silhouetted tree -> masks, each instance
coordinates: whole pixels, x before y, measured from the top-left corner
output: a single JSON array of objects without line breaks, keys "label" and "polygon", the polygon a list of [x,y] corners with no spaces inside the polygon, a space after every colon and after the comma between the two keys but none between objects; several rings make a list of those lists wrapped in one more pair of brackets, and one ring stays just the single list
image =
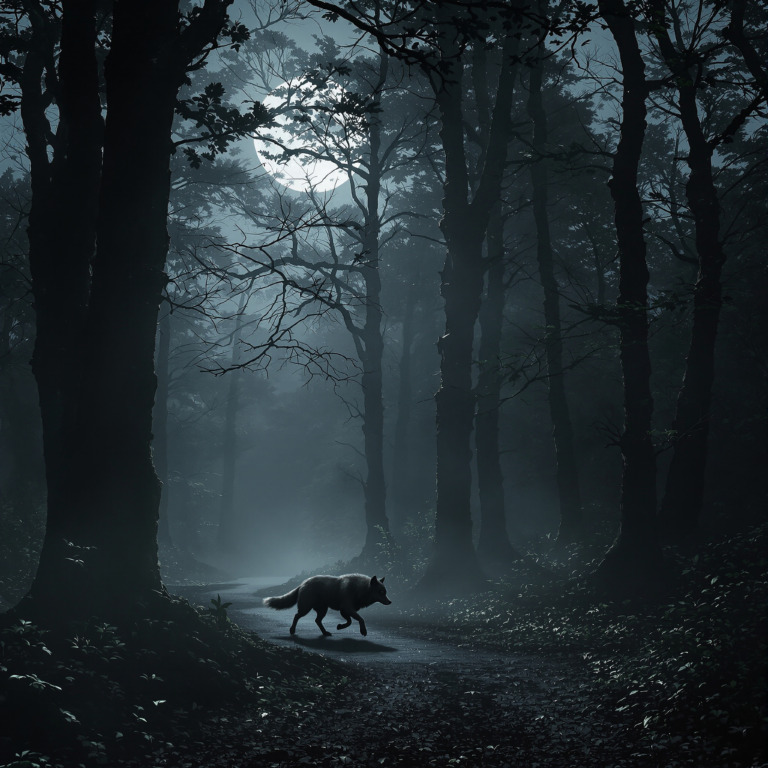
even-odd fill
[{"label": "silhouetted tree", "polygon": [[[227,25],[228,0],[209,0],[185,17],[175,1],[115,3],[110,26],[97,3],[65,0],[60,17],[34,2],[27,5],[27,34],[22,37],[23,65],[14,75],[21,88],[21,113],[28,144],[33,196],[29,219],[30,256],[37,323],[33,368],[40,396],[48,489],[48,517],[44,544],[29,606],[48,619],[62,613],[123,615],[163,594],[157,559],[157,524],[160,489],[150,452],[152,408],[155,391],[154,352],[158,308],[165,281],[171,126],[178,92],[191,65],[200,66],[223,33],[234,42],[245,34],[242,27]],[[97,32],[109,28],[109,49],[103,69],[107,110],[103,123]],[[46,109],[53,100],[59,110],[53,139]],[[141,137],[138,151],[128,150]]]},{"label": "silhouetted tree", "polygon": [[244,312],[247,294],[241,293],[238,310],[236,314],[231,339],[232,349],[227,391],[221,455],[222,464],[221,473],[221,491],[217,539],[219,547],[226,552],[231,552],[235,549],[237,540],[237,523],[235,503],[235,486],[238,451],[237,421],[240,406],[243,371],[238,368],[241,356],[240,346]]},{"label": "silhouetted tree", "polygon": [[[582,522],[581,498],[569,405],[566,392],[560,302],[560,292],[554,270],[554,256],[549,219],[548,119],[542,97],[542,87],[546,57],[545,36],[536,45],[535,60],[530,69],[527,109],[532,125],[532,144],[534,155],[530,168],[533,214],[536,230],[536,249],[539,274],[544,293],[544,343],[547,365],[548,400],[553,429],[557,471],[557,482],[560,510],[560,523],[557,542],[567,543],[579,538]],[[542,15],[546,13],[546,5],[540,4]]]},{"label": "silhouetted tree", "polygon": [[156,355],[156,366],[157,386],[153,414],[153,432],[152,453],[154,465],[161,485],[161,496],[158,511],[158,544],[166,546],[172,546],[169,521],[169,484],[168,449],[168,405],[170,378],[169,366],[171,335],[171,307],[167,304],[160,313],[158,328],[158,339]]},{"label": "silhouetted tree", "polygon": [[491,570],[505,569],[520,556],[511,545],[507,529],[505,497],[499,446],[501,391],[504,376],[501,367],[501,342],[506,289],[507,254],[504,245],[504,221],[499,200],[495,205],[490,218],[486,235],[486,285],[478,318],[481,332],[478,351],[477,406],[475,421],[476,433],[475,438],[479,497],[480,501],[480,526],[477,550],[482,563]]},{"label": "silhouetted tree", "polygon": [[[676,539],[688,536],[696,529],[703,501],[711,411],[711,395],[715,372],[715,346],[722,303],[722,269],[726,256],[722,244],[720,205],[713,160],[717,147],[740,128],[765,94],[760,95],[736,114],[722,130],[708,137],[700,116],[704,110],[699,98],[703,85],[710,77],[710,67],[723,65],[711,61],[716,50],[709,41],[708,52],[704,50],[707,38],[705,30],[713,25],[720,10],[701,1],[690,13],[696,20],[680,18],[686,11],[675,7],[668,19],[665,3],[651,0],[649,14],[651,25],[663,62],[674,80],[677,106],[688,147],[686,159],[690,172],[685,186],[688,207],[693,218],[698,274],[693,291],[693,314],[690,343],[673,425],[672,439],[673,453],[660,512],[662,526]],[[676,31],[674,41],[668,30],[671,24]],[[682,37],[683,28],[690,29],[690,37]],[[738,3],[730,15],[738,14]],[[730,24],[737,30],[738,19]]]},{"label": "silhouetted tree", "polygon": [[621,522],[618,537],[599,566],[599,575],[619,588],[634,583],[644,583],[657,574],[661,553],[656,532],[656,465],[652,434],[653,400],[650,385],[651,366],[648,345],[648,272],[643,224],[643,209],[638,187],[638,168],[642,152],[646,123],[648,87],[643,59],[636,36],[635,19],[623,0],[600,0],[599,10],[616,43],[620,58],[623,83],[620,139],[613,160],[613,171],[609,186],[613,200],[620,270],[616,317],[620,338],[620,355],[624,392],[624,428],[619,440],[623,463],[621,498]]},{"label": "silhouetted tree", "polygon": [[0,503],[10,503],[17,509],[25,504],[36,503],[43,485],[39,430],[36,419],[36,403],[31,391],[35,388],[28,364],[32,351],[34,336],[34,314],[30,292],[29,268],[27,254],[26,221],[30,195],[28,176],[6,169],[0,177]]},{"label": "silhouetted tree", "polygon": [[509,136],[510,114],[519,37],[513,21],[505,20],[502,31],[501,64],[482,171],[474,195],[469,197],[468,160],[464,138],[462,41],[449,10],[442,7],[435,12],[439,65],[430,75],[441,120],[440,137],[445,159],[443,214],[440,224],[447,250],[442,276],[441,294],[445,303],[445,331],[439,342],[441,361],[441,381],[436,397],[437,445],[437,505],[434,555],[422,580],[422,587],[442,590],[475,585],[482,576],[473,546],[470,508],[472,451],[470,445],[475,407],[472,373],[474,327],[480,310],[484,273],[483,246],[491,210],[499,198]]}]

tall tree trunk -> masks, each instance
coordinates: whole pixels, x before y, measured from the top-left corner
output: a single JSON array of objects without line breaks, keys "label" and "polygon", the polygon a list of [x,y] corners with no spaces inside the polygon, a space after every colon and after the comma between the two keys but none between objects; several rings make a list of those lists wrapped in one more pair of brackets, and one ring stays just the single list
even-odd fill
[{"label": "tall tree trunk", "polygon": [[222,447],[221,498],[218,530],[217,537],[218,545],[224,552],[234,552],[237,544],[237,522],[234,505],[237,455],[238,451],[237,430],[237,418],[240,407],[240,390],[243,371],[235,368],[240,360],[240,343],[246,294],[241,295],[232,338],[231,370],[228,374],[228,391],[226,404],[224,430],[222,438]]},{"label": "tall tree trunk", "polygon": [[410,467],[409,432],[411,415],[412,386],[411,375],[412,350],[415,333],[414,317],[417,293],[417,280],[409,283],[407,292],[401,339],[401,353],[398,369],[399,379],[398,383],[397,410],[393,444],[390,516],[391,527],[395,533],[401,532],[408,519],[412,517],[411,500],[411,485],[412,477]]},{"label": "tall tree trunk", "polygon": [[637,42],[633,17],[622,0],[600,0],[599,9],[617,44],[622,66],[623,86],[621,133],[613,164],[613,172],[609,185],[615,208],[615,221],[620,262],[619,291],[616,309],[620,335],[620,357],[624,388],[624,427],[620,442],[623,464],[621,499],[621,524],[618,536],[599,567],[598,574],[606,582],[617,588],[644,586],[656,572],[661,556],[655,525],[656,501],[655,457],[651,437],[653,406],[650,384],[651,367],[648,346],[648,315],[647,284],[649,278],[644,237],[642,204],[637,185],[638,170],[645,133],[647,86],[642,55]]},{"label": "tall tree trunk", "polygon": [[520,557],[510,543],[506,522],[506,509],[499,449],[499,424],[502,378],[500,360],[505,292],[505,254],[503,234],[504,224],[501,212],[501,204],[497,202],[492,212],[487,231],[487,255],[486,290],[479,313],[481,334],[479,348],[479,369],[477,385],[477,409],[475,417],[478,485],[480,501],[480,527],[478,543],[478,554],[484,565],[492,571],[506,566]]},{"label": "tall tree trunk", "polygon": [[[472,451],[470,441],[474,417],[474,399],[472,383],[473,346],[474,326],[480,309],[484,266],[482,262],[482,235],[475,232],[461,238],[453,233],[447,239],[450,254],[443,269],[441,292],[445,302],[445,330],[438,347],[441,358],[441,383],[436,395],[437,449],[437,506],[434,555],[422,582],[425,588],[445,587],[449,589],[459,586],[474,587],[482,577],[473,544],[470,508]],[[445,579],[451,575],[455,584],[447,584]]]},{"label": "tall tree trunk", "polygon": [[[162,592],[157,556],[157,524],[160,489],[151,458],[152,407],[155,392],[154,351],[159,302],[166,279],[163,270],[168,244],[166,225],[170,178],[170,135],[176,96],[189,62],[217,36],[226,18],[227,0],[208,2],[182,31],[175,0],[142,0],[114,5],[111,47],[105,66],[107,116],[102,153],[101,105],[95,47],[94,2],[65,1],[63,8],[59,93],[60,120],[50,180],[39,176],[33,184],[33,215],[30,220],[31,263],[39,334],[34,363],[44,423],[46,468],[49,487],[48,525],[38,571],[30,594],[33,606],[51,621],[58,614],[100,615],[118,618],[143,609]],[[46,146],[37,126],[46,119],[39,106],[41,68],[33,55],[31,99],[27,98],[30,153],[37,163]]]},{"label": "tall tree trunk", "polygon": [[669,36],[664,3],[652,3],[655,34],[665,63],[676,79],[682,124],[688,141],[689,149],[687,160],[691,172],[686,187],[687,200],[694,219],[696,247],[699,265],[698,276],[694,287],[693,318],[689,351],[673,424],[673,455],[667,478],[660,514],[660,524],[677,540],[695,532],[702,507],[707,455],[711,394],[714,378],[715,344],[722,302],[721,271],[725,258],[720,239],[720,207],[712,169],[712,145],[706,140],[699,117],[697,95],[700,82],[691,75],[697,61],[689,61],[689,53],[678,53]]},{"label": "tall tree trunk", "polygon": [[462,61],[458,42],[450,33],[448,9],[440,9],[441,69],[432,77],[441,121],[440,138],[445,157],[445,180],[441,229],[445,238],[447,253],[442,274],[441,294],[444,300],[445,332],[438,344],[441,359],[439,388],[435,396],[437,433],[437,503],[434,553],[420,584],[423,589],[446,592],[476,589],[484,578],[473,544],[470,503],[472,450],[471,442],[475,405],[472,378],[474,328],[481,304],[484,269],[482,248],[491,208],[498,201],[506,158],[517,40],[511,35],[504,39],[502,63],[484,165],[474,197],[470,203],[467,158],[464,145],[462,93]]},{"label": "tall tree trunk", "polygon": [[531,68],[528,110],[533,129],[533,145],[536,156],[530,166],[532,189],[532,205],[537,237],[537,256],[539,272],[544,294],[544,309],[545,331],[544,342],[547,364],[548,397],[556,459],[556,472],[560,511],[560,523],[557,540],[561,543],[572,542],[580,536],[582,524],[582,507],[569,406],[566,394],[559,289],[554,270],[554,258],[549,227],[547,154],[548,134],[547,116],[542,102],[542,90],[544,55],[544,42],[538,44],[536,64]]},{"label": "tall tree trunk", "polygon": [[601,258],[601,251],[598,245],[597,241],[588,224],[583,223],[582,228],[590,243],[593,256],[593,264],[596,280],[596,304],[602,311],[605,307],[606,299],[606,268]]},{"label": "tall tree trunk", "polygon": [[[40,402],[47,489],[47,524],[40,560],[31,595],[38,610],[56,609],[62,593],[77,594],[81,574],[72,544],[78,544],[86,522],[75,498],[82,483],[83,458],[79,450],[78,397],[84,362],[82,345],[88,302],[90,264],[94,254],[103,126],[98,87],[98,69],[95,51],[95,2],[64,1],[61,28],[61,54],[57,74],[52,67],[55,32],[52,19],[33,12],[31,46],[23,68],[21,113],[27,139],[31,173],[32,199],[28,223],[29,253],[36,317],[36,337],[32,363]],[[59,121],[52,160],[48,161],[46,105],[40,86],[44,77],[49,84],[58,76]]]},{"label": "tall tree trunk", "polygon": [[379,241],[381,228],[379,208],[380,203],[382,167],[381,154],[381,126],[379,112],[381,105],[381,92],[386,82],[388,69],[388,56],[382,49],[379,54],[378,82],[375,88],[369,128],[370,153],[367,171],[366,200],[367,207],[364,218],[363,251],[360,266],[366,289],[365,319],[361,337],[365,350],[362,375],[364,452],[366,457],[367,475],[364,485],[366,528],[366,539],[361,555],[364,560],[376,561],[380,545],[389,534],[389,525],[386,513],[386,485],[384,467],[384,414],[382,370],[384,345],[381,327],[382,321]]},{"label": "tall tree trunk", "polygon": [[169,505],[168,432],[169,361],[171,328],[171,312],[170,304],[160,317],[156,368],[157,372],[157,390],[154,407],[152,455],[161,486],[161,494],[159,510],[158,535],[158,543],[167,547],[172,545],[168,515]]},{"label": "tall tree trunk", "polygon": [[[151,458],[151,417],[155,393],[154,350],[159,304],[166,277],[163,271],[168,245],[166,225],[170,187],[169,141],[179,74],[169,59],[178,24],[175,2],[152,3],[147,0],[129,5],[115,4],[112,46],[105,65],[107,112],[97,245],[88,320],[86,374],[80,406],[84,443],[89,470],[80,501],[89,516],[88,543],[94,548],[88,557],[101,579],[93,597],[99,608],[110,600],[124,600],[130,605],[136,596],[161,591],[156,542],[160,486]],[[141,152],[125,151],[140,134]]]},{"label": "tall tree trunk", "polygon": [[474,327],[480,307],[483,279],[482,246],[484,231],[481,213],[471,217],[468,199],[468,179],[463,132],[461,65],[457,50],[448,47],[445,71],[438,84],[436,93],[441,120],[440,136],[445,156],[446,174],[441,225],[446,244],[447,253],[441,277],[441,294],[444,300],[445,332],[438,342],[440,358],[440,385],[435,396],[436,410],[437,485],[434,553],[420,584],[426,590],[472,588],[484,578],[473,546],[470,502],[472,453],[470,443],[474,414],[474,401],[472,389],[472,354]]},{"label": "tall tree trunk", "polygon": [[3,462],[0,472],[0,503],[9,500],[16,509],[21,510],[38,503],[43,467],[41,460],[38,431],[32,426],[38,417],[31,400],[25,396],[30,387],[29,372],[21,363],[27,348],[26,342],[21,348],[14,349],[11,333],[26,334],[26,323],[22,320],[17,327],[13,322],[15,302],[9,302],[0,316],[0,452]]}]

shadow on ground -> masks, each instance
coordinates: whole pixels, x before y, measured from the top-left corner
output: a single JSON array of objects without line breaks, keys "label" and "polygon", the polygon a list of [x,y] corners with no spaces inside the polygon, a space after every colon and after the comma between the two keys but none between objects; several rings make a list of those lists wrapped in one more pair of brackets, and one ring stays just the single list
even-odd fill
[{"label": "shadow on ground", "polygon": [[[398,652],[398,648],[372,642],[364,639],[342,638],[328,638],[324,637],[312,638],[302,638],[294,635],[292,639],[295,644],[315,651],[332,651],[340,653],[389,653]],[[284,640],[284,636],[274,636],[274,639]]]}]

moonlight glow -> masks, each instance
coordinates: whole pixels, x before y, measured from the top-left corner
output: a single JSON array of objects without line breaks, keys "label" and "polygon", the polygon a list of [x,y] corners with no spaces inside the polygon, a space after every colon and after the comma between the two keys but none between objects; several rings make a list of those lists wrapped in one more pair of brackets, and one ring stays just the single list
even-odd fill
[{"label": "moonlight glow", "polygon": [[[328,192],[347,182],[349,178],[346,167],[339,167],[339,163],[348,164],[353,161],[360,143],[359,137],[349,130],[344,117],[330,108],[344,96],[344,90],[336,84],[319,91],[313,84],[295,78],[274,89],[263,101],[265,107],[277,113],[272,125],[261,130],[254,138],[255,151],[265,171],[283,186],[299,191]],[[337,161],[326,159],[330,155]]]}]

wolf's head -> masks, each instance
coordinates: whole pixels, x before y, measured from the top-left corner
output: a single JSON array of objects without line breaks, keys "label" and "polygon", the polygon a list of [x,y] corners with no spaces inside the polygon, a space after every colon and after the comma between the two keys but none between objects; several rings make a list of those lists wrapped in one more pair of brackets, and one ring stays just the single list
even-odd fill
[{"label": "wolf's head", "polygon": [[390,605],[392,601],[387,598],[386,588],[383,586],[384,577],[379,581],[375,575],[371,578],[370,591],[370,597],[373,602],[379,602],[385,605]]}]

